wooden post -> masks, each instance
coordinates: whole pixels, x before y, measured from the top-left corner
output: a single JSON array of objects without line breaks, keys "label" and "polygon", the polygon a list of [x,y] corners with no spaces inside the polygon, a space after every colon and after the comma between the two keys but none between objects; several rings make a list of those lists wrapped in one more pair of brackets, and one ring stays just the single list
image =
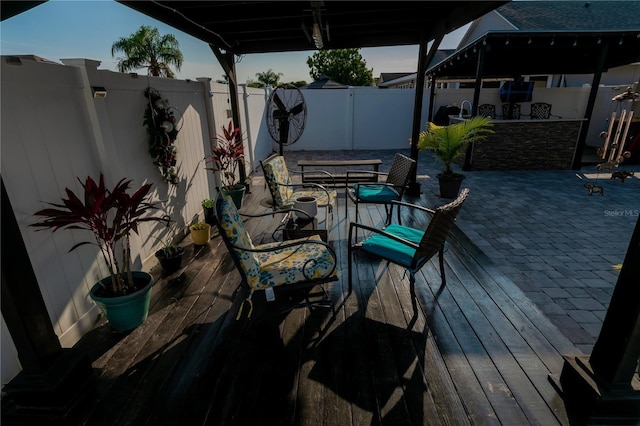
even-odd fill
[{"label": "wooden post", "polygon": [[[427,66],[436,53],[438,47],[444,36],[444,30],[441,28],[429,52],[427,54],[428,41],[425,36],[421,37],[419,52],[418,68],[416,76],[416,82],[413,119],[411,138],[411,148],[410,155],[412,159],[418,161],[418,141],[421,123],[424,89]],[[417,180],[417,166],[413,171],[408,184],[407,194],[416,196],[420,194],[420,186]]]},{"label": "wooden post", "polygon": [[[482,84],[482,78],[486,53],[486,46],[482,45],[478,53],[474,93],[472,105],[472,109],[470,112],[473,118],[477,115],[479,99],[480,99],[480,92]],[[468,144],[465,155],[464,163],[462,169],[466,171],[470,170],[472,166],[472,160],[473,144]]]},{"label": "wooden post", "polygon": [[582,124],[580,130],[572,164],[572,170],[580,170],[582,165],[582,157],[586,143],[586,139],[594,108],[600,82],[608,52],[608,43],[603,41],[599,51],[599,55],[595,70],[590,93],[587,104],[584,116],[585,120]]},{"label": "wooden post", "polygon": [[[640,275],[640,216],[635,227],[615,289],[600,333],[590,357],[584,356],[565,356],[565,362],[560,379],[564,399],[570,411],[580,421],[584,423],[591,420],[609,422],[617,424],[638,424],[640,420],[640,382],[635,376],[640,356],[640,287],[637,282]],[[629,215],[638,215],[638,210],[628,210]]]},{"label": "wooden post", "polygon": [[[235,127],[241,129],[241,125],[239,109],[237,76],[234,59],[235,55],[230,51],[223,52],[217,47],[212,44],[208,44],[228,77],[229,89],[229,96],[233,122]],[[244,161],[240,161],[239,168],[238,166],[240,182],[247,187],[247,193],[249,189]]]},{"label": "wooden post", "polygon": [[3,387],[3,416],[16,420],[18,424],[41,424],[56,421],[68,421],[83,405],[78,403],[87,397],[95,378],[88,357],[74,349],[62,349],[52,325],[7,193],[3,181],[1,187],[1,228],[1,251],[5,254],[2,258],[1,271],[1,306],[2,314],[18,351],[18,356],[22,365],[22,371],[13,379]]}]

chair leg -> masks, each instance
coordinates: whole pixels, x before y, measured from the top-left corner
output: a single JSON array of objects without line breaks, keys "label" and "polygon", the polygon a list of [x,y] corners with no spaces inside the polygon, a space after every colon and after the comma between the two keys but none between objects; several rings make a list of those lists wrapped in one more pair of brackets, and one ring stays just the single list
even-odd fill
[{"label": "chair leg", "polygon": [[348,255],[348,296],[351,295],[352,291],[352,262],[353,250],[351,246],[351,238],[349,238]]},{"label": "chair leg", "polygon": [[439,262],[441,275],[442,281],[442,285],[443,287],[446,283],[445,273],[444,264],[444,247],[442,247],[439,252]]},{"label": "chair leg", "polygon": [[385,223],[387,226],[391,224],[392,220],[393,204],[388,204],[390,205],[385,205],[385,209],[387,214],[386,223]]},{"label": "chair leg", "polygon": [[410,291],[411,298],[412,300],[413,318],[417,318],[417,297],[415,289],[415,277],[414,273],[409,271]]},{"label": "chair leg", "polygon": [[349,189],[347,186],[345,189],[345,219],[348,223],[348,203],[350,198],[348,193]]}]

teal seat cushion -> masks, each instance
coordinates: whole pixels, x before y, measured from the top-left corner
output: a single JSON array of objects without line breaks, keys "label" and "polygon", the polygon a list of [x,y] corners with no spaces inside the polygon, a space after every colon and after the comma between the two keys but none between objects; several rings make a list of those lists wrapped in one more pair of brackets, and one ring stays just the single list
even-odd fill
[{"label": "teal seat cushion", "polygon": [[[410,267],[416,250],[406,245],[380,234],[376,233],[362,243],[362,250],[377,256],[382,257],[402,266],[406,267]],[[384,231],[395,236],[414,243],[419,244],[424,234],[424,231],[417,229],[395,224],[390,224]]]},{"label": "teal seat cushion", "polygon": [[393,200],[397,200],[399,197],[398,193],[392,186],[369,184],[354,184],[354,193],[357,194],[358,201],[365,202],[380,203],[389,202]]}]

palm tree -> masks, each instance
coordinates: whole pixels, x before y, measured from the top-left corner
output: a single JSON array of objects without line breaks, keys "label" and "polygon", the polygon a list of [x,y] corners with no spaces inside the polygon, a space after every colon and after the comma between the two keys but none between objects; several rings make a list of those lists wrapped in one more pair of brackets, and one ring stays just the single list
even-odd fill
[{"label": "palm tree", "polygon": [[170,34],[161,36],[157,28],[142,25],[137,32],[132,34],[128,37],[123,37],[112,44],[112,57],[118,52],[124,52],[125,58],[119,58],[117,66],[120,72],[126,72],[146,67],[148,75],[170,78],[175,78],[174,72],[170,69],[170,65],[175,66],[176,70],[179,71],[183,62],[183,56],[178,48],[179,44],[174,35]]},{"label": "palm tree", "polygon": [[281,73],[275,73],[271,68],[267,71],[255,74],[259,83],[260,83],[264,86],[269,85],[273,87],[277,87],[280,79],[284,75]]}]

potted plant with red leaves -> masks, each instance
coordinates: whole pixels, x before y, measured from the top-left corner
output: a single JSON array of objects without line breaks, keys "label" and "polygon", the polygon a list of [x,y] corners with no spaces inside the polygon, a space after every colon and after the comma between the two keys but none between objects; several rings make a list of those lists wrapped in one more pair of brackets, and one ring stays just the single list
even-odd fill
[{"label": "potted plant with red leaves", "polygon": [[83,241],[71,247],[70,252],[81,246],[89,244],[98,245],[110,275],[96,283],[90,290],[90,296],[105,312],[112,327],[119,331],[131,330],[141,324],[147,318],[153,277],[144,271],[132,271],[131,264],[130,233],[138,233],[138,224],[148,221],[166,221],[165,217],[156,217],[148,215],[151,210],[156,209],[155,203],[149,203],[147,199],[151,184],[144,184],[132,194],[128,193],[132,180],[122,179],[110,190],[105,185],[103,173],[97,182],[89,176],[84,183],[79,180],[85,192],[80,198],[69,188],[65,189],[67,197],[62,199],[62,203],[46,203],[53,206],[34,213],[44,219],[29,226],[56,231],[62,229],[91,231],[95,241]]},{"label": "potted plant with red leaves", "polygon": [[242,206],[242,201],[246,187],[243,183],[238,182],[237,174],[240,162],[244,159],[244,147],[239,128],[233,128],[232,122],[229,122],[228,128],[222,127],[223,133],[222,137],[218,134],[211,146],[211,154],[207,159],[213,166],[206,169],[219,173],[222,185],[220,189],[223,193],[229,194],[239,210]]}]

